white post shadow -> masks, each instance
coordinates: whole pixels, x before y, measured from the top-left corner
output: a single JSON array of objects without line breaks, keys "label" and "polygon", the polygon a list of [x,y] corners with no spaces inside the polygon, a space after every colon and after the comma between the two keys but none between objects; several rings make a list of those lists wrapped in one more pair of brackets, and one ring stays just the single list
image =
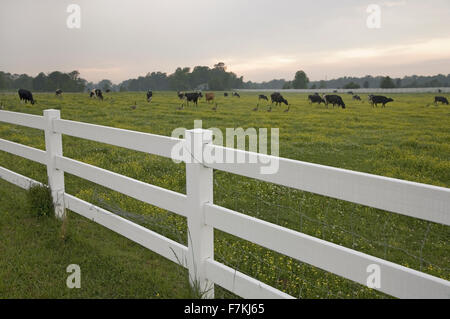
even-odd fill
[{"label": "white post shadow", "polygon": [[55,163],[55,156],[62,156],[62,135],[53,131],[53,120],[60,119],[60,110],[48,109],[50,110],[44,110],[44,118],[46,122],[45,135],[45,140],[47,159],[47,165],[48,185],[50,188],[54,204],[56,217],[61,219],[65,218],[64,195],[65,190],[64,181],[64,172],[56,168]]},{"label": "white post shadow", "polygon": [[204,203],[213,203],[213,169],[207,167],[202,164],[203,160],[203,153],[204,145],[212,143],[212,131],[201,129],[186,130],[185,147],[190,151],[190,161],[186,163],[186,179],[188,235],[188,258],[189,279],[192,286],[201,290],[203,298],[214,298],[214,286],[213,282],[209,281],[206,276],[206,260],[214,257],[214,244],[213,227],[206,225],[203,207]]}]

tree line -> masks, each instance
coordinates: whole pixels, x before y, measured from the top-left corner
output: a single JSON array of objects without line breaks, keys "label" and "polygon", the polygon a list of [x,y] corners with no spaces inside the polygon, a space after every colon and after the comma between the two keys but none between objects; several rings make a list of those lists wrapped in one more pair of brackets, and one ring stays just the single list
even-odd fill
[{"label": "tree line", "polygon": [[227,71],[227,67],[223,62],[219,62],[211,68],[207,66],[196,66],[192,70],[188,67],[178,68],[171,74],[160,72],[152,72],[134,79],[128,79],[116,85],[106,78],[96,83],[80,78],[80,74],[77,70],[67,73],[56,71],[46,74],[42,72],[35,77],[24,74],[13,74],[0,71],[0,90],[9,91],[21,88],[39,92],[50,92],[60,89],[64,92],[81,92],[98,88],[103,90],[122,91],[173,90],[181,91],[196,90],[211,90],[216,91],[238,89],[323,89],[327,88],[340,89],[375,88],[406,88],[429,87],[450,87],[450,74],[446,76],[441,74],[434,76],[406,76],[402,78],[392,78],[388,76],[343,77],[326,81],[310,81],[306,73],[301,70],[296,72],[293,80],[277,79],[259,83],[250,81],[244,82],[243,77]]}]

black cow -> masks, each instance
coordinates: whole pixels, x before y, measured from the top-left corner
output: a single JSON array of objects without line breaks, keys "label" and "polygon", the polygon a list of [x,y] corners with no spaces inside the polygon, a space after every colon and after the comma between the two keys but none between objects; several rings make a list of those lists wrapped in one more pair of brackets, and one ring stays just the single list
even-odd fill
[{"label": "black cow", "polygon": [[55,92],[56,97],[57,96],[61,96],[62,94],[62,90],[61,89],[57,89]]},{"label": "black cow", "polygon": [[198,102],[199,98],[202,98],[203,96],[201,92],[196,92],[192,93],[183,93],[183,99],[185,99],[188,105],[189,103],[190,102],[194,102],[195,105],[198,106]]},{"label": "black cow", "polygon": [[446,98],[442,96],[436,96],[435,99],[434,103],[436,106],[438,102],[442,103],[443,104],[449,105],[449,103],[447,99],[448,98]]},{"label": "black cow", "polygon": [[224,97],[228,97],[228,93],[226,91],[224,94]]},{"label": "black cow", "polygon": [[29,100],[32,105],[33,105],[38,102],[33,99],[33,96],[31,92],[25,89],[19,89],[18,92],[20,100],[20,101],[24,100],[26,104]]},{"label": "black cow", "polygon": [[147,102],[151,102],[152,100],[152,95],[153,95],[152,91],[149,90],[146,94],[147,98]]},{"label": "black cow", "polygon": [[260,100],[264,100],[268,101],[268,97],[264,95],[259,95],[258,100],[259,101]]},{"label": "black cow", "polygon": [[[275,92],[271,94],[271,101],[272,105],[275,101],[275,105],[277,106],[282,104],[283,103],[287,105],[288,107],[285,111],[285,112],[289,111],[290,106],[289,105],[288,101],[278,92]],[[272,110],[272,106],[271,105],[268,111],[270,112]]]},{"label": "black cow", "polygon": [[240,96],[237,92],[233,92],[232,94],[233,98],[234,96],[240,98]]},{"label": "black cow", "polygon": [[273,92],[275,93],[271,94],[271,102],[273,105],[274,101],[276,106],[281,105],[283,103],[287,105],[289,105],[287,100],[278,92]]},{"label": "black cow", "polygon": [[96,97],[101,99],[102,101],[103,99],[102,91],[99,89],[95,89],[95,95]]},{"label": "black cow", "polygon": [[325,105],[326,103],[326,101],[321,97],[319,96],[321,95],[315,94],[313,95],[309,95],[308,98],[310,102],[310,104],[314,103],[318,103],[319,105],[323,102]]},{"label": "black cow", "polygon": [[357,95],[353,95],[352,99],[354,100],[361,101],[361,97]]},{"label": "black cow", "polygon": [[342,109],[345,109],[346,107],[344,102],[340,96],[336,95],[325,95],[325,105],[326,103],[327,107],[330,102],[333,106],[333,108],[337,105],[342,107]]},{"label": "black cow", "polygon": [[391,98],[388,98],[384,96],[380,96],[372,95],[370,97],[369,95],[370,102],[372,105],[372,107],[376,106],[377,108],[378,104],[382,104],[382,107],[385,107],[387,103],[395,101]]}]

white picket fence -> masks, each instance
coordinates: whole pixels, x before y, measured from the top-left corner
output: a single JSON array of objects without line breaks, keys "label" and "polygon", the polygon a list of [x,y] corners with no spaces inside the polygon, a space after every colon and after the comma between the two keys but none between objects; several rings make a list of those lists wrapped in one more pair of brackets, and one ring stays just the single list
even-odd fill
[{"label": "white picket fence", "polygon": [[[214,297],[213,284],[217,284],[234,293],[245,298],[293,298],[291,296],[214,260],[214,245],[213,230],[217,229],[364,285],[367,284],[369,266],[378,265],[380,272],[380,287],[375,289],[399,298],[450,298],[450,282],[376,257],[267,222],[215,205],[213,201],[213,169],[220,170],[297,189],[450,226],[450,189],[281,158],[278,173],[266,175],[260,172],[261,164],[242,163],[228,164],[210,164],[198,162],[198,157],[191,155],[191,161],[186,163],[186,195],[152,185],[63,156],[62,149],[62,134],[104,143],[170,158],[172,147],[181,142],[191,149],[194,155],[199,146],[201,151],[224,151],[235,156],[255,157],[254,153],[212,145],[210,131],[197,129],[187,131],[185,140],[61,119],[59,110],[44,110],[44,116],[39,116],[0,110],[0,121],[43,130],[45,134],[46,151],[0,139],[0,150],[46,165],[48,174],[48,183],[52,191],[57,217],[64,218],[64,207],[108,228],[188,269],[191,283],[198,282],[208,298]],[[186,217],[188,222],[188,246],[183,245],[65,192],[64,187],[64,171],[150,204]],[[38,182],[0,166],[0,177],[25,189]],[[266,163],[273,157],[257,153],[258,163]]]}]

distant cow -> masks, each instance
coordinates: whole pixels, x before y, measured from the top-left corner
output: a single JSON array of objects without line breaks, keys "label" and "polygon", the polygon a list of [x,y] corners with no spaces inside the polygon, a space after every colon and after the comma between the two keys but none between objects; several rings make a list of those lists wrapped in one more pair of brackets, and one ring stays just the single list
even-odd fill
[{"label": "distant cow", "polygon": [[361,101],[361,97],[357,95],[353,95],[352,99],[354,100]]},{"label": "distant cow", "polygon": [[326,104],[326,101],[321,97],[319,96],[321,95],[315,94],[313,95],[309,95],[308,98],[309,102],[310,100],[310,104],[317,103],[320,105],[322,103]]},{"label": "distant cow", "polygon": [[106,93],[110,93],[112,91],[110,89],[106,89],[105,91]]},{"label": "distant cow", "polygon": [[287,105],[288,105],[288,101],[278,92],[273,92],[275,93],[271,94],[271,102],[273,105],[274,101],[276,106],[281,105],[283,103]]},{"label": "distant cow", "polygon": [[178,90],[177,95],[180,100],[184,98],[185,97],[183,92],[179,91]]},{"label": "distant cow", "polygon": [[258,100],[258,101],[263,100],[264,100],[268,101],[268,97],[265,95],[259,95]]},{"label": "distant cow", "polygon": [[32,105],[33,105],[38,102],[33,99],[33,96],[31,92],[25,89],[19,89],[18,92],[20,101],[25,101],[26,104],[29,100]]},{"label": "distant cow", "polygon": [[61,89],[57,89],[55,92],[56,97],[57,96],[61,96],[62,94],[62,90]]},{"label": "distant cow", "polygon": [[327,106],[331,103],[333,106],[334,109],[335,105],[340,106],[344,109],[346,108],[345,104],[341,97],[337,95],[325,95],[324,100],[325,98],[325,103]]},{"label": "distant cow", "polygon": [[153,95],[152,91],[148,90],[150,91],[147,91],[146,95],[147,99],[147,102],[151,102],[152,100],[152,95]]},{"label": "distant cow", "polygon": [[240,98],[240,96],[237,92],[233,92],[232,94],[233,98],[234,96]]},{"label": "distant cow", "polygon": [[[287,105],[288,107],[285,111],[285,112],[289,111],[290,106],[289,105],[288,101],[278,92],[275,92],[271,94],[271,101],[272,105],[274,102],[276,106],[280,105],[283,103]],[[269,107],[271,108],[267,111],[271,111],[272,107]]]},{"label": "distant cow", "polygon": [[201,92],[195,92],[193,93],[183,93],[183,99],[185,99],[188,105],[189,103],[190,102],[194,102],[195,105],[198,106],[198,99],[204,96],[202,94]]},{"label": "distant cow", "polygon": [[228,93],[226,92],[224,92],[224,97],[228,97]]},{"label": "distant cow", "polygon": [[96,89],[94,90],[95,94],[96,97],[101,99],[102,101],[103,99],[102,91],[100,89]]},{"label": "distant cow", "polygon": [[436,96],[435,99],[434,104],[437,105],[438,103],[439,102],[443,104],[449,105],[449,103],[447,99],[447,98],[440,96]]},{"label": "distant cow", "polygon": [[382,104],[382,107],[385,107],[387,103],[395,101],[391,98],[388,98],[384,96],[377,96],[373,95],[371,96],[370,97],[370,101],[372,105],[372,107],[376,106],[377,108],[378,104]]},{"label": "distant cow", "polygon": [[205,96],[206,102],[214,101],[215,97],[215,94],[213,93],[205,93]]}]

